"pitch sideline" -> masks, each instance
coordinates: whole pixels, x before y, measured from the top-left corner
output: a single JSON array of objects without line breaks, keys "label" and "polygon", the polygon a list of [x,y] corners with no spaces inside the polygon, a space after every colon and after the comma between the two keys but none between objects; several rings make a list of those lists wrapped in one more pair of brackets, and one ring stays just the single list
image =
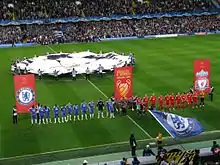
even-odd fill
[{"label": "pitch sideline", "polygon": [[[130,121],[138,127],[147,137],[152,138],[152,136],[146,131],[136,122],[128,115],[126,115]],[[108,99],[109,97],[101,90],[92,82],[89,80],[87,80],[95,89],[101,93],[104,97]],[[59,53],[54,50],[54,49],[47,45],[48,48],[55,53]]]}]

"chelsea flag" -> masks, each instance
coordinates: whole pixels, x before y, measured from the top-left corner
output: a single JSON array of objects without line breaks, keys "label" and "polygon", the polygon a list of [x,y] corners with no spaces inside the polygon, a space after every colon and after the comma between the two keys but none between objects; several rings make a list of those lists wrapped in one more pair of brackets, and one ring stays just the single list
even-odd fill
[{"label": "chelsea flag", "polygon": [[162,126],[173,138],[181,138],[194,136],[199,134],[203,132],[204,130],[202,126],[196,119],[192,118],[183,117],[175,114],[163,112],[155,110],[152,110],[148,112],[152,113],[151,114]]}]

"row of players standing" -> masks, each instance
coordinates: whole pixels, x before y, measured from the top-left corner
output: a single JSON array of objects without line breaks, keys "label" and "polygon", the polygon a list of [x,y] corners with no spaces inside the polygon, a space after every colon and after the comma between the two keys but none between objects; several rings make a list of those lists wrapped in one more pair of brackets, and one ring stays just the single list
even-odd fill
[{"label": "row of players standing", "polygon": [[[93,119],[95,116],[95,110],[97,106],[98,112],[98,119],[101,118],[109,117],[111,118],[115,118],[114,111],[114,103],[113,103],[110,98],[106,103],[106,105],[104,104],[103,100],[99,99],[96,105],[94,101],[91,101],[87,104],[84,100],[80,105],[76,104],[73,104],[69,103],[60,107],[58,105],[54,105],[53,109],[53,113],[54,123],[62,123],[70,121],[83,120],[88,120],[88,118]],[[31,124],[41,124],[41,123],[45,124],[52,123],[52,119],[51,110],[49,106],[43,106],[39,103],[35,108],[34,106],[30,108],[31,118]],[[106,106],[106,114],[104,114],[105,106]]]}]

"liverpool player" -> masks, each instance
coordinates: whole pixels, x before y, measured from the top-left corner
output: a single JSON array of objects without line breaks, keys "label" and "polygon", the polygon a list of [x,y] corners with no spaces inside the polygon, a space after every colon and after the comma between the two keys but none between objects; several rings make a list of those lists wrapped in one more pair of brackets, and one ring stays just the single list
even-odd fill
[{"label": "liverpool player", "polygon": [[196,92],[194,92],[192,96],[193,102],[193,107],[191,108],[198,108],[198,93]]},{"label": "liverpool player", "polygon": [[186,93],[183,93],[181,96],[182,106],[183,110],[186,106],[186,102],[187,104],[186,100],[187,96],[186,98]]},{"label": "liverpool player", "polygon": [[148,100],[149,100],[147,94],[146,94],[143,99],[142,101],[143,107],[143,111],[147,111],[149,109]]},{"label": "liverpool player", "polygon": [[151,97],[150,96],[151,107],[152,111],[155,107],[156,105],[156,97],[154,93],[153,93]]},{"label": "liverpool player", "polygon": [[170,98],[170,108],[174,110],[175,109],[174,104],[175,106],[175,97],[173,93],[169,96]]},{"label": "liverpool player", "polygon": [[168,94],[166,94],[165,99],[166,106],[165,107],[168,111],[170,107],[170,104],[169,106],[170,102],[170,100],[169,102],[170,98]]},{"label": "liverpool player", "polygon": [[164,99],[162,95],[161,94],[158,98],[159,105],[159,109],[162,110],[163,108],[163,103]]},{"label": "liverpool player", "polygon": [[178,95],[177,93],[175,100],[176,98],[176,108],[179,109],[181,108],[181,96],[179,92],[178,91]]},{"label": "liverpool player", "polygon": [[189,109],[190,108],[192,107],[192,95],[189,91],[187,95],[187,101]]}]

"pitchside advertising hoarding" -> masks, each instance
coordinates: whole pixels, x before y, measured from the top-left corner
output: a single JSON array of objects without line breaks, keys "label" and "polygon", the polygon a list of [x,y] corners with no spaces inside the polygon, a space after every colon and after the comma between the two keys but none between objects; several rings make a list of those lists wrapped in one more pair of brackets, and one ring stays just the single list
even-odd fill
[{"label": "pitchside advertising hoarding", "polygon": [[200,92],[204,91],[204,92],[208,93],[210,90],[210,61],[208,60],[195,60],[194,63],[194,87],[195,91]]},{"label": "pitchside advertising hoarding", "polygon": [[128,67],[123,67],[115,68],[114,71],[114,95],[116,100],[127,99],[131,97],[132,97],[132,67],[130,66],[126,66]]},{"label": "pitchside advertising hoarding", "polygon": [[36,105],[36,91],[35,82],[35,78],[34,74],[30,74],[26,75],[15,75],[14,78],[14,84],[15,94],[16,104],[17,112],[20,113],[29,113],[29,109],[34,105]]}]

